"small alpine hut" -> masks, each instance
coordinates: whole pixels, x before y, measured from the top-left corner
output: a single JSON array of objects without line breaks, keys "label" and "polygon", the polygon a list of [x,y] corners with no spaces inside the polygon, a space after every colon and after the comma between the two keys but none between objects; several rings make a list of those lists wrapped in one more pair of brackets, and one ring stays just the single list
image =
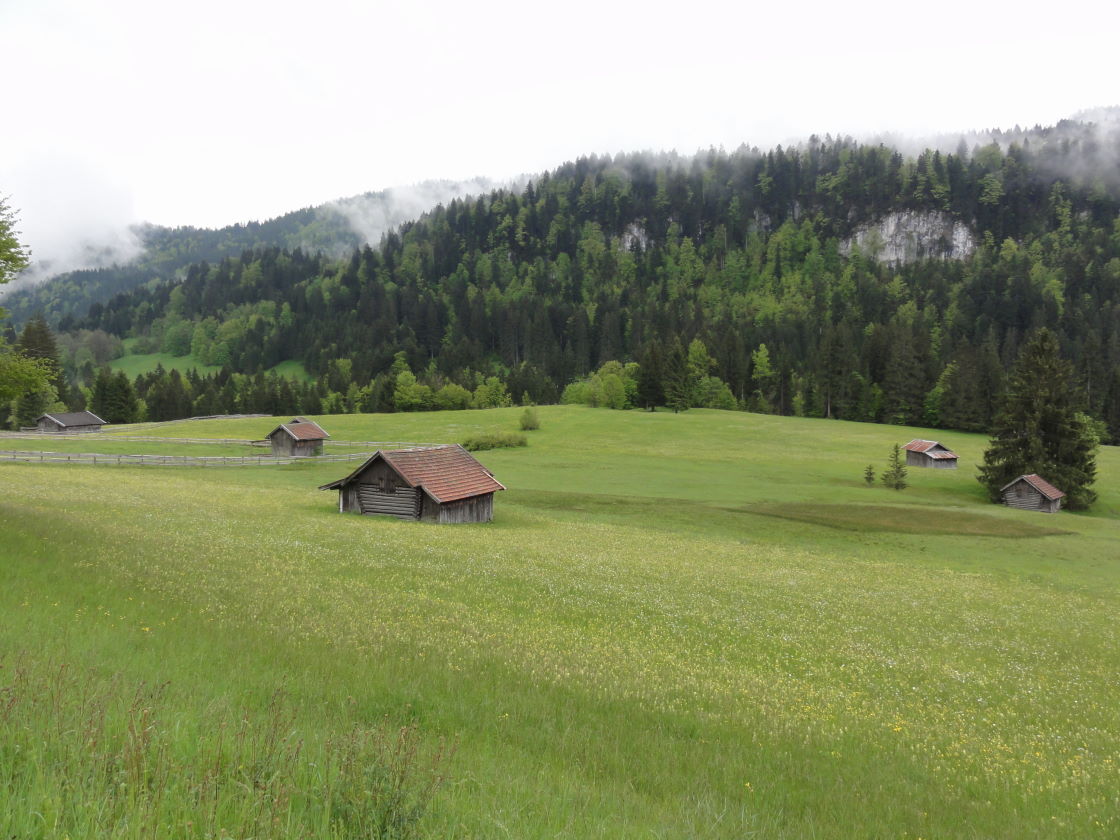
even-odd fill
[{"label": "small alpine hut", "polygon": [[956,454],[936,441],[916,439],[906,444],[903,448],[906,452],[906,460],[907,466],[947,469],[956,469],[958,458]]},{"label": "small alpine hut", "polygon": [[331,436],[316,423],[303,417],[298,417],[277,427],[267,435],[271,445],[271,454],[275,456],[313,456],[322,454],[324,440]]},{"label": "small alpine hut", "polygon": [[98,432],[106,421],[89,411],[81,411],[79,412],[44,414],[36,419],[38,432],[59,433]]},{"label": "small alpine hut", "polygon": [[1052,513],[1058,512],[1060,508],[1060,500],[1067,495],[1036,474],[1021,475],[1000,489],[1000,493],[1003,504],[1020,509]]},{"label": "small alpine hut", "polygon": [[337,489],[339,493],[339,512],[388,515],[403,519],[440,523],[465,523],[488,522],[492,520],[494,492],[505,489],[484,466],[460,445],[448,445],[376,452],[352,473],[343,479],[321,486],[321,490]]}]

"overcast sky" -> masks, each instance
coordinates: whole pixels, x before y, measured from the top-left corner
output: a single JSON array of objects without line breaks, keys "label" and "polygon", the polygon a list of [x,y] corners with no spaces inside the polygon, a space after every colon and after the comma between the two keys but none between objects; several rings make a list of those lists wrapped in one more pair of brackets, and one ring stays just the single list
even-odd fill
[{"label": "overcast sky", "polygon": [[0,67],[5,85],[0,133],[0,192],[20,214],[20,229],[38,257],[51,256],[84,237],[109,237],[132,221],[213,226],[269,217],[339,197],[427,179],[512,176],[547,169],[580,155],[606,152],[774,145],[826,133],[864,136],[884,131],[914,136],[974,129],[1050,124],[1083,109],[1120,103],[1114,43],[1120,16],[1114,3],[885,2],[654,2],[483,0],[447,2],[357,2],[85,0],[0,0]]}]

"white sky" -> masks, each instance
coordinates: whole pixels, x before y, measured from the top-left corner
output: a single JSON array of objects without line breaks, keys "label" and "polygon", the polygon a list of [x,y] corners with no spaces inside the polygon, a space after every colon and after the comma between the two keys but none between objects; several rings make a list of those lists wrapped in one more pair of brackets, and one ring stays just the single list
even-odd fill
[{"label": "white sky", "polygon": [[23,237],[40,258],[53,256],[82,237],[103,238],[134,221],[215,226],[271,216],[344,196],[434,178],[504,177],[548,169],[582,154],[674,148],[686,154],[708,146],[774,145],[826,133],[862,136],[887,131],[911,136],[1057,121],[1082,109],[1120,103],[1114,45],[1120,11],[1116,3],[1073,0],[1062,4],[861,0],[841,2],[655,2],[488,0],[416,2],[292,2],[288,0],[102,0],[0,0],[0,68],[5,84],[0,132],[0,191],[19,212]]}]

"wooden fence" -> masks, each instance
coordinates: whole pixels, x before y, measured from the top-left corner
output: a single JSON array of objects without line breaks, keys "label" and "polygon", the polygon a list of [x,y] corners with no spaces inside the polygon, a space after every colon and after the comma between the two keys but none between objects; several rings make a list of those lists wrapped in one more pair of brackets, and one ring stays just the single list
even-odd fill
[{"label": "wooden fence", "polygon": [[[270,446],[268,439],[262,440],[215,438],[191,438],[124,435],[102,432],[78,433],[30,433],[0,432],[0,439],[45,441],[52,440],[84,440],[138,442],[152,442],[170,444],[206,444],[223,445]],[[348,440],[323,440],[325,446],[350,447],[358,447],[372,451],[378,449],[395,449],[433,447],[447,444],[404,442],[350,441]]]},{"label": "wooden fence", "polygon": [[297,463],[310,463],[364,460],[373,452],[361,452],[333,455],[307,456],[278,456],[266,455],[228,456],[198,456],[147,454],[65,453],[59,452],[0,450],[0,461],[51,463],[64,463],[127,466],[189,466],[212,467],[249,466],[276,466]]}]

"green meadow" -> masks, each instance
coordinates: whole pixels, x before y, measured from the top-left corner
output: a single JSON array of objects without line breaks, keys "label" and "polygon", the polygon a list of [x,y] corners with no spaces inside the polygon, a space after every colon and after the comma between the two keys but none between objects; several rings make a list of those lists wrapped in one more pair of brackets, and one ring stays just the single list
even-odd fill
[{"label": "green meadow", "polygon": [[[473,838],[1100,838],[1120,835],[1120,450],[1105,446],[1099,457],[1099,501],[1088,514],[1037,515],[988,504],[974,474],[986,441],[977,435],[718,411],[644,413],[546,405],[527,447],[478,453],[503,484],[490,525],[435,526],[337,513],[337,494],[315,489],[353,469],[344,463],[217,469],[0,464],[0,801],[0,836],[30,838],[406,837]],[[520,408],[481,411],[316,417],[335,440],[457,442],[477,432],[516,429]],[[864,484],[864,467],[884,468],[892,442],[935,437],[961,454],[958,471],[911,470],[904,492]],[[170,424],[142,433],[183,438],[261,438],[277,420],[247,418]],[[141,451],[139,442],[82,441],[82,451]],[[150,451],[195,454],[211,444],[149,443]]]}]

